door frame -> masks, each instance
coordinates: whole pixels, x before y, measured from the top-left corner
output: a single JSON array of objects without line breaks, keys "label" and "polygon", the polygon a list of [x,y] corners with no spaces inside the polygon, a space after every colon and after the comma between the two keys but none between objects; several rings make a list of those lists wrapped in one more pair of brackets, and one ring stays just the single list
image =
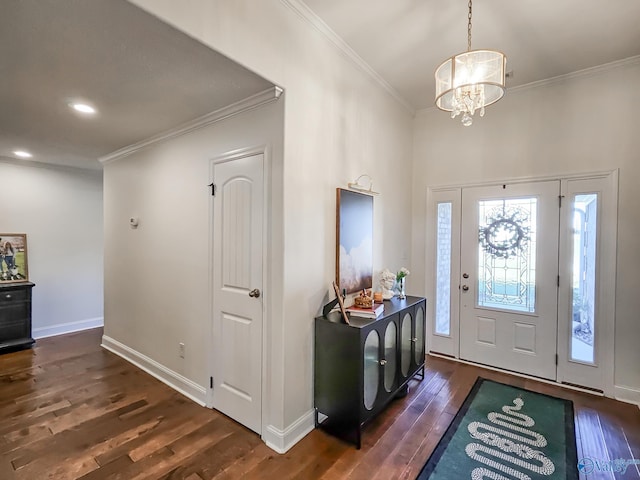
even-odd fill
[{"label": "door frame", "polygon": [[[460,359],[460,343],[459,339],[460,329],[459,315],[460,311],[460,296],[459,281],[461,254],[461,201],[462,187],[446,187],[436,189],[428,188],[427,194],[426,277],[426,291],[431,293],[432,301],[428,301],[425,313],[427,320],[426,337],[430,342],[426,342],[425,349],[427,353],[431,352]],[[435,332],[436,297],[435,293],[437,280],[436,271],[436,235],[428,233],[437,231],[433,220],[437,219],[437,206],[441,203],[451,203],[452,208],[451,217],[451,255],[450,278],[450,321],[449,335]],[[453,321],[454,317],[457,321]]]},{"label": "door frame", "polygon": [[[618,184],[619,170],[617,169],[605,175],[597,175],[563,178],[562,183],[562,198],[568,193],[570,181],[584,181],[595,180],[603,183],[601,189],[586,189],[601,193],[598,209],[597,262],[596,286],[597,306],[596,319],[614,318],[613,328],[608,328],[600,322],[596,326],[596,334],[599,338],[594,361],[599,363],[599,367],[602,377],[603,392],[605,396],[615,398],[615,331],[617,251],[618,201]],[[560,250],[560,282],[558,309],[559,319],[563,311],[569,324],[558,330],[558,351],[563,347],[564,358],[559,354],[557,381],[573,385],[568,371],[573,363],[568,357],[571,338],[570,331],[572,327],[571,316],[572,303],[570,294],[571,288],[568,282],[562,282],[562,278],[571,278],[570,238],[566,224],[571,221],[568,211],[561,211]],[[603,284],[611,287],[603,289]],[[561,228],[564,221],[566,228]],[[563,289],[566,295],[560,294]],[[574,362],[578,365],[582,362]]]},{"label": "door frame", "polygon": [[[238,148],[209,158],[209,182],[215,184],[214,172],[216,165],[233,161],[256,155],[263,155],[263,202],[262,261],[263,265],[262,272],[262,344],[261,367],[261,429],[260,436],[263,436],[268,423],[266,419],[267,403],[267,364],[269,343],[265,340],[270,336],[270,316],[271,290],[268,281],[271,271],[271,263],[269,259],[271,228],[270,214],[271,210],[271,147],[267,145],[254,146]],[[216,267],[213,262],[214,256],[214,206],[215,196],[210,194],[209,199],[209,256],[208,260],[209,270],[208,290],[209,294],[209,334],[206,363],[207,377],[213,376],[214,356],[214,316],[215,294],[213,286]],[[213,409],[213,390],[210,385],[210,379],[206,378],[206,407]]]},{"label": "door frame", "polygon": [[[442,185],[427,186],[425,242],[425,282],[427,294],[435,299],[436,286],[435,281],[435,250],[436,242],[435,215],[437,203],[441,201],[452,201],[452,222],[460,222],[462,194],[462,188],[549,181],[556,180],[562,184],[569,180],[604,179],[608,185],[603,193],[603,213],[601,217],[601,246],[599,263],[602,267],[598,276],[599,284],[614,286],[612,289],[600,289],[599,296],[600,304],[598,310],[600,318],[613,318],[613,328],[604,328],[604,334],[600,335],[600,349],[603,353],[600,360],[600,367],[603,372],[603,392],[606,397],[615,398],[614,362],[615,358],[615,292],[617,265],[618,182],[619,168],[614,170],[542,176],[532,176]],[[454,274],[460,275],[460,238],[456,240],[452,239],[452,256],[457,255],[455,262],[458,266],[457,273],[452,264],[451,275],[451,313],[450,336],[435,334],[434,326],[435,302],[428,302],[427,314],[427,353],[432,353],[461,361],[459,355],[459,313],[454,317],[453,312],[459,312],[459,301],[458,278],[454,279]],[[557,339],[556,352],[560,355],[560,340],[564,341],[571,326],[571,318],[561,309],[566,308],[566,303],[559,298],[558,306]],[[559,360],[555,384],[563,385],[557,380],[564,378],[566,374]],[[521,377],[527,374],[515,373]],[[563,242],[561,232],[559,242]],[[562,275],[563,266],[558,273]],[[580,387],[569,383],[571,387]],[[443,352],[443,345],[448,345]]]}]

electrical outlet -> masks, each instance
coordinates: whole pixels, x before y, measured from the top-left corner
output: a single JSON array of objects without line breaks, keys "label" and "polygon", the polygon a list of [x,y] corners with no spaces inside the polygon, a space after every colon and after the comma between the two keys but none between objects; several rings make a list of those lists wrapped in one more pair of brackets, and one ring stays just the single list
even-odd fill
[{"label": "electrical outlet", "polygon": [[185,358],[185,344],[181,342],[180,344],[179,342],[179,354],[180,358]]}]

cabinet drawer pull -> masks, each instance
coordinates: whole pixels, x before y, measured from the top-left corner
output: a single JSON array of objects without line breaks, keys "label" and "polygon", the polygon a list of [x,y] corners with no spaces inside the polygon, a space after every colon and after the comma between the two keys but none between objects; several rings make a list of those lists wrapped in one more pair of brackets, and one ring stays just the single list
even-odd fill
[{"label": "cabinet drawer pull", "polygon": [[383,366],[386,365],[387,362],[386,359],[381,359],[379,363]]},{"label": "cabinet drawer pull", "polygon": [[412,342],[417,342],[418,340],[417,336],[416,338],[415,336],[413,339],[412,337]]},{"label": "cabinet drawer pull", "polygon": [[11,294],[6,294],[5,298],[7,299],[7,300],[12,298]]}]

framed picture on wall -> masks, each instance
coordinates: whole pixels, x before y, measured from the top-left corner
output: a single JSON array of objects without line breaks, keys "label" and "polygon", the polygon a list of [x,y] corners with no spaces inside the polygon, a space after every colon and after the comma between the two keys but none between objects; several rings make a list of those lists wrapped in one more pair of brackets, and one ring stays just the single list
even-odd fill
[{"label": "framed picture on wall", "polygon": [[27,238],[26,234],[5,233],[0,233],[0,283],[6,283],[23,282],[28,280],[27,243]]},{"label": "framed picture on wall", "polygon": [[346,290],[347,294],[366,289],[372,288],[373,272],[373,197],[369,195],[338,188],[337,193],[336,252],[336,282],[340,290]]}]

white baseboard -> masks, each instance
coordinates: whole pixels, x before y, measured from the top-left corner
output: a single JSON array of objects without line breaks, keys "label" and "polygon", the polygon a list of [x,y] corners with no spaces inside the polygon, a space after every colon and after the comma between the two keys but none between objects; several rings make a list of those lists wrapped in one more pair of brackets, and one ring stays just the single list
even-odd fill
[{"label": "white baseboard", "polygon": [[615,398],[618,400],[629,403],[636,404],[640,409],[640,391],[629,387],[623,386],[614,386],[615,394]]},{"label": "white baseboard", "polygon": [[97,317],[95,318],[87,319],[79,321],[65,323],[44,327],[34,328],[32,332],[34,338],[39,339],[54,336],[101,327],[104,325],[104,317]]},{"label": "white baseboard", "polygon": [[263,433],[262,438],[268,447],[280,454],[284,454],[305,436],[315,428],[315,412],[313,409],[303,415],[284,430],[280,430],[272,425],[268,425]]},{"label": "white baseboard", "polygon": [[205,407],[206,393],[206,388],[179,374],[169,369],[156,361],[117,341],[103,334],[102,341],[102,347],[130,362],[188,398]]}]

